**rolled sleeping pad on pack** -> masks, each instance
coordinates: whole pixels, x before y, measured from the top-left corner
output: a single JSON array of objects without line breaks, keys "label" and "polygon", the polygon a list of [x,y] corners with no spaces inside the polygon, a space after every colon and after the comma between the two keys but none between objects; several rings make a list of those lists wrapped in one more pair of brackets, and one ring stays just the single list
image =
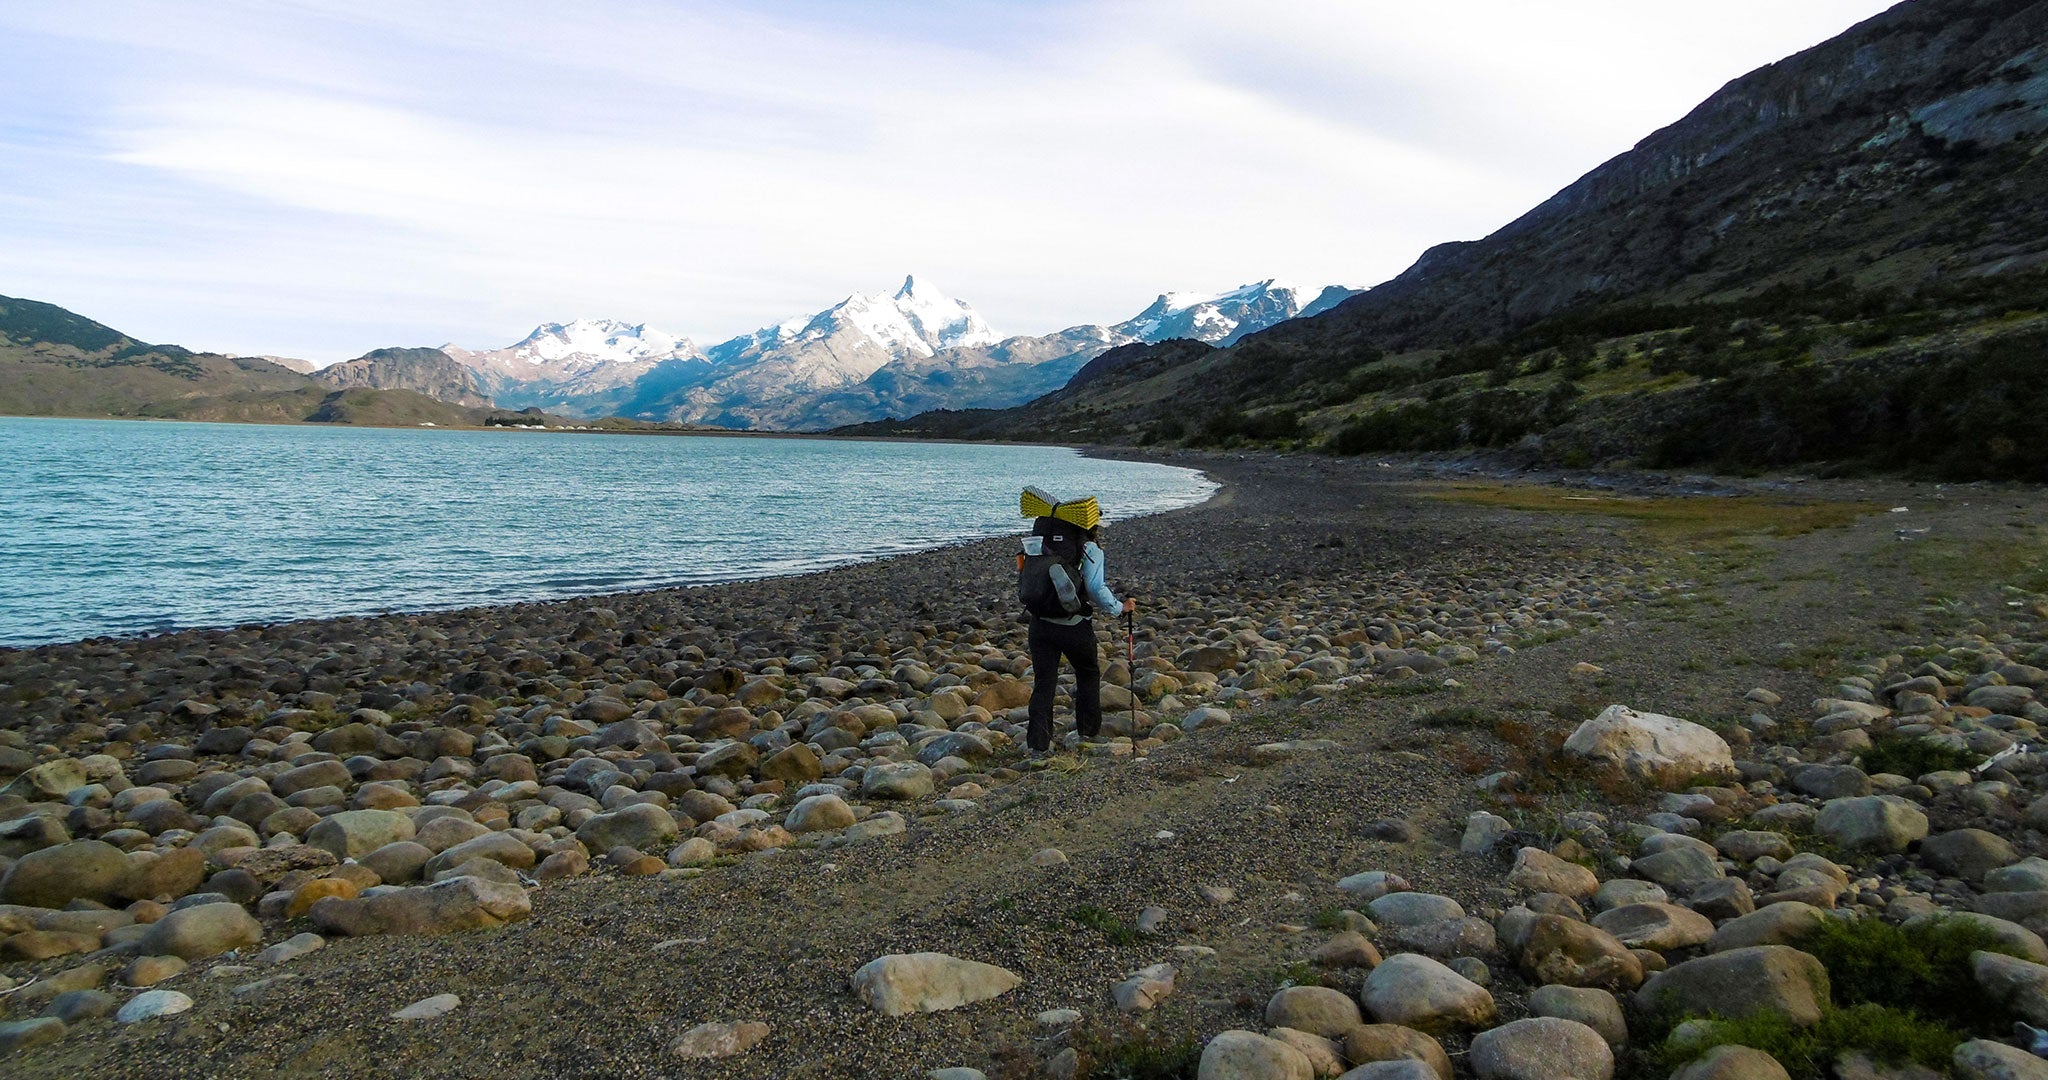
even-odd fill
[{"label": "rolled sleeping pad on pack", "polygon": [[1097,500],[1093,497],[1062,502],[1040,488],[1026,486],[1020,498],[1020,511],[1023,516],[1032,518],[1053,517],[1087,530],[1095,528],[1101,519]]}]

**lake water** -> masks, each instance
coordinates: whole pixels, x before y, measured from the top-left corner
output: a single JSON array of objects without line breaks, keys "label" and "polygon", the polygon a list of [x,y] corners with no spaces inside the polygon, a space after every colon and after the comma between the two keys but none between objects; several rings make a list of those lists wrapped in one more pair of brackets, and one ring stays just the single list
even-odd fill
[{"label": "lake water", "polygon": [[311,617],[437,609],[776,576],[1023,530],[1016,497],[1026,483],[1066,496],[1097,495],[1107,521],[1194,504],[1215,489],[1198,472],[1160,465],[1088,459],[1064,448],[724,437],[676,437],[0,418],[0,647]]}]

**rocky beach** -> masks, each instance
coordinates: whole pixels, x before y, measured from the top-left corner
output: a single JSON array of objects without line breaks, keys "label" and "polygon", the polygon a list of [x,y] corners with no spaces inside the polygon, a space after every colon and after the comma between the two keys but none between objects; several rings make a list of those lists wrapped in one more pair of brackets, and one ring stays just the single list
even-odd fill
[{"label": "rocky beach", "polygon": [[2034,742],[2048,715],[2048,499],[2032,487],[1583,474],[1508,478],[1459,464],[1179,453],[1225,487],[1204,506],[1111,525],[1109,581],[1141,602],[1134,646],[1104,620],[1106,738],[1032,761],[1021,750],[1029,671],[1008,539],[986,541],[801,577],[539,604],[284,624],[0,651],[0,1057],[9,1076],[274,1076],[1201,1077],[2037,1077],[2048,1069],[2013,1038],[2013,1021],[2048,1022],[2048,758]]}]

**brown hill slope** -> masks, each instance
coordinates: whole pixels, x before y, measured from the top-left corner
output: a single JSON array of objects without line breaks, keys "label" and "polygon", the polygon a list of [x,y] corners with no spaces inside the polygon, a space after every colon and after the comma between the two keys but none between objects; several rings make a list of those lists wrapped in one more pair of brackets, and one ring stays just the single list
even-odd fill
[{"label": "brown hill slope", "polygon": [[314,379],[329,386],[345,389],[351,388],[409,390],[444,402],[471,407],[488,408],[493,402],[482,390],[474,372],[437,348],[381,348],[351,360],[331,365],[311,374]]},{"label": "brown hill slope", "polygon": [[485,424],[492,415],[486,400],[478,407],[446,402],[405,389],[340,389],[263,359],[190,352],[177,346],[148,344],[52,304],[0,296],[0,415],[169,418],[186,420],[472,426]]}]

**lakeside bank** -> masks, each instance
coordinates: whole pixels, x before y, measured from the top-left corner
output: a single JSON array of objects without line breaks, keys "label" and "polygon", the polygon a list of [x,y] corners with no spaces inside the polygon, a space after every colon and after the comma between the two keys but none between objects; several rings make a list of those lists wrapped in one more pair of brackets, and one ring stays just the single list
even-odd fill
[{"label": "lakeside bank", "polygon": [[[1117,526],[1110,539],[1111,582],[1142,599],[1139,726],[1129,739],[1037,772],[1017,767],[1012,696],[1026,673],[1005,540],[792,579],[521,608],[187,636],[136,655],[96,642],[42,658],[55,715],[30,719],[37,758],[113,757],[122,784],[147,778],[186,813],[256,842],[208,856],[198,890],[236,869],[256,881],[256,912],[329,888],[305,815],[251,823],[205,806],[231,784],[257,780],[275,799],[284,774],[323,768],[336,790],[293,805],[324,820],[357,805],[415,819],[465,815],[480,839],[509,861],[574,867],[530,892],[529,917],[493,933],[349,937],[311,915],[262,921],[263,943],[317,927],[329,946],[276,968],[210,955],[167,983],[197,1000],[189,1015],[135,1028],[82,1019],[59,1045],[23,1052],[24,1075],[117,1071],[202,1076],[215,1065],[314,1076],[331,1063],[374,1074],[905,1076],[960,1062],[1002,1073],[1006,1056],[1037,1044],[1036,1013],[1072,1005],[1111,1018],[1107,990],[1147,963],[1181,963],[1181,985],[1147,1020],[1169,1035],[1245,1026],[1290,966],[1321,944],[1320,912],[1352,899],[1332,884],[1365,869],[1386,869],[1482,913],[1510,906],[1493,854],[1457,850],[1467,813],[1484,802],[1462,765],[1490,747],[1485,713],[1550,725],[1606,697],[1709,720],[1737,710],[1753,685],[1797,702],[1831,689],[1815,672],[1778,666],[1777,642],[1878,641],[1911,592],[1884,515],[1765,545],[1789,559],[1756,584],[1635,536],[1615,519],[1433,500],[1368,465],[1221,456],[1212,465],[1227,492],[1207,505]],[[850,971],[884,953],[931,950],[998,963],[1026,977],[1017,993],[961,1013],[882,1018],[845,991]],[[206,710],[254,695],[311,647],[344,693],[265,713]],[[667,1044],[696,1022],[759,1018],[776,1032],[748,1055],[714,1064],[671,1058]],[[52,981],[91,969],[126,987],[129,933],[110,928],[90,951],[3,969]],[[150,672],[157,701],[187,692],[144,731],[92,723],[120,706],[86,700]],[[591,823],[630,808],[657,803],[678,832],[620,854]],[[109,800],[103,823],[134,851],[182,846],[175,827],[151,833]],[[431,1028],[388,1020],[401,1005],[447,991],[464,1005]],[[1152,906],[1167,913],[1153,935],[1115,935],[1072,920],[1097,909],[1113,930]],[[829,796],[852,822],[812,831],[795,805]],[[1932,491],[1827,489],[1862,503],[1896,495],[1933,514]],[[1522,1009],[1513,957],[1493,965],[1503,1009]],[[1333,743],[1278,759],[1258,748],[1300,738]],[[1860,552],[1859,595],[1828,579]],[[816,779],[777,778],[815,747]],[[376,704],[419,683],[446,696]],[[1996,539],[2004,523],[1976,506],[1973,528]],[[869,775],[929,778],[887,794]],[[437,845],[468,829],[427,821]],[[701,840],[715,853],[707,863],[680,849]],[[1732,611],[1699,599],[1728,593]]]}]

